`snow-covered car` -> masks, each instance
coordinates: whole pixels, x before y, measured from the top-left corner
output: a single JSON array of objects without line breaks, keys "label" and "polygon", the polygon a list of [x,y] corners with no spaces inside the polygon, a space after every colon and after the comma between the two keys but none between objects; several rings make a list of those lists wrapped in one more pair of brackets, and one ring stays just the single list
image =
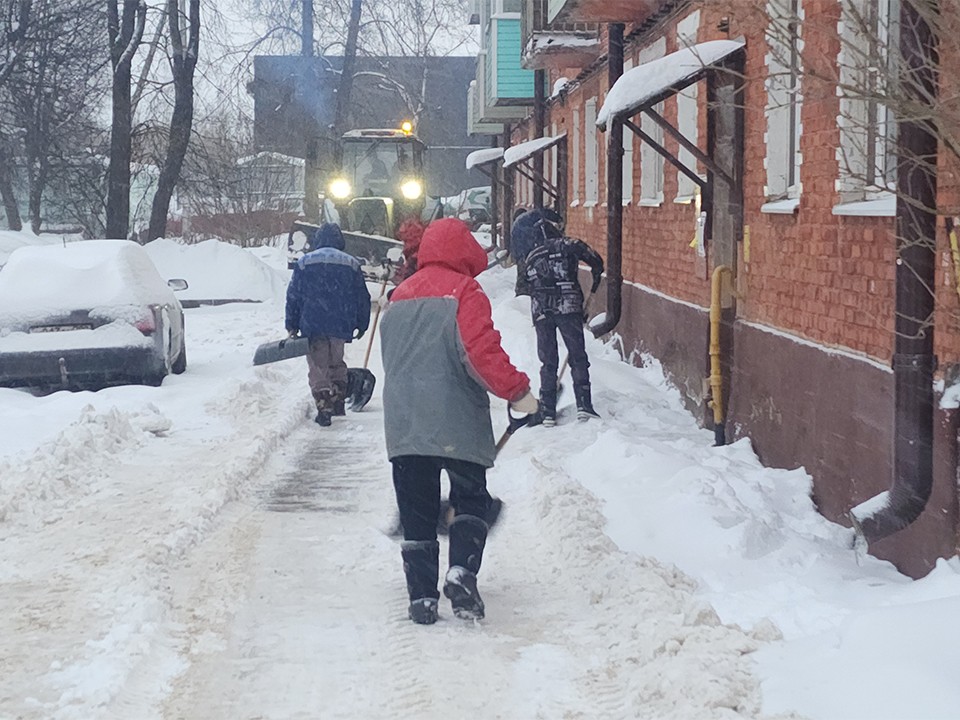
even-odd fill
[{"label": "snow-covered car", "polygon": [[116,384],[137,383],[159,385],[168,373],[182,373],[186,367],[183,310],[173,291],[187,288],[184,280],[163,281],[145,250],[134,242],[123,240],[87,240],[59,246],[33,246],[16,249],[0,272],[0,386],[77,389],[92,389]]}]

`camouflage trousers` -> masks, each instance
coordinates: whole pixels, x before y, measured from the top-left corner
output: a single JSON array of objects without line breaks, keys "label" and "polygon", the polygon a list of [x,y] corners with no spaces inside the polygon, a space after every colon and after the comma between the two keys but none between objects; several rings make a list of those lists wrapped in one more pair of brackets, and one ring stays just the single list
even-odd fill
[{"label": "camouflage trousers", "polygon": [[309,386],[318,409],[322,411],[332,411],[335,404],[343,402],[347,384],[347,368],[343,358],[345,341],[339,338],[327,337],[312,337],[309,341],[309,348],[307,356]]}]

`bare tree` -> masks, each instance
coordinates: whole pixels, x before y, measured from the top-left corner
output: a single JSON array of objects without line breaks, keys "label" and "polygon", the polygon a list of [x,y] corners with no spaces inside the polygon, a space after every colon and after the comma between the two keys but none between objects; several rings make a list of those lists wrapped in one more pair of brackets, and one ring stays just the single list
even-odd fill
[{"label": "bare tree", "polygon": [[[148,241],[165,235],[170,201],[179,178],[184,158],[190,141],[194,114],[194,75],[199,55],[200,29],[200,0],[189,0],[188,17],[181,9],[181,0],[168,0],[167,11],[171,45],[171,63],[175,95],[174,106],[169,128],[166,157],[161,170],[151,212],[148,234]],[[185,43],[181,24],[186,19],[187,38]]]},{"label": "bare tree", "polygon": [[108,0],[107,4],[109,48],[112,71],[112,117],[106,212],[106,235],[112,238],[126,238],[129,231],[132,130],[132,92],[131,87],[133,59],[143,36],[147,7],[145,0]]},{"label": "bare tree", "polygon": [[[43,221],[44,196],[51,179],[72,167],[78,148],[73,142],[80,136],[89,137],[90,121],[102,98],[100,50],[103,44],[101,7],[93,0],[36,0],[33,7],[30,31],[16,67],[12,69],[0,91],[2,104],[3,152],[6,158],[3,185],[10,184],[3,192],[9,220],[13,226],[19,225],[18,208],[12,189],[15,179],[21,186],[26,180],[29,218],[33,232],[39,232]],[[14,158],[20,159],[23,173],[13,173]],[[74,38],[72,43],[63,43],[64,35]]]},{"label": "bare tree", "polygon": [[[0,4],[2,15],[2,26],[0,26],[0,87],[5,85],[10,75],[19,64],[27,44],[26,38],[31,26],[32,0],[3,0]],[[22,227],[19,208],[13,186],[13,153],[6,137],[0,137],[0,190],[9,229],[19,231]]]}]

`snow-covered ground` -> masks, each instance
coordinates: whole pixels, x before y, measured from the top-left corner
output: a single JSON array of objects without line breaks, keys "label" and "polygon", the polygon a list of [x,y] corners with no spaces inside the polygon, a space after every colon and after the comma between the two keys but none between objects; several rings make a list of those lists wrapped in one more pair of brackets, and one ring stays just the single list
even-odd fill
[{"label": "snow-covered ground", "polygon": [[[282,336],[282,253],[259,252],[274,268],[266,273],[238,254],[210,245],[203,259],[182,250],[198,277],[241,275],[267,302],[187,309],[188,370],[157,387],[119,387],[95,393],[57,393],[44,397],[0,389],[0,718],[24,720],[306,718],[700,718],[809,717],[819,720],[956,718],[960,704],[960,560],[944,562],[926,579],[914,582],[872,557],[857,565],[848,531],[817,516],[809,498],[810,480],[803,472],[764,469],[745,441],[713,449],[712,434],[697,428],[653,360],[636,369],[618,361],[614,348],[589,341],[596,405],[604,421],[520,430],[509,442],[488,479],[506,508],[489,541],[480,582],[489,616],[479,625],[463,624],[441,603],[442,622],[427,628],[409,623],[398,546],[387,534],[394,517],[388,464],[383,451],[379,397],[329,430],[314,426],[302,359],[254,369],[250,363],[256,344]],[[482,277],[507,347],[515,361],[536,379],[537,362],[526,299],[513,298],[511,272],[496,268]],[[348,365],[362,363],[363,342],[349,345]],[[493,402],[497,430],[504,425],[504,403]],[[380,376],[376,350],[370,367]]]}]

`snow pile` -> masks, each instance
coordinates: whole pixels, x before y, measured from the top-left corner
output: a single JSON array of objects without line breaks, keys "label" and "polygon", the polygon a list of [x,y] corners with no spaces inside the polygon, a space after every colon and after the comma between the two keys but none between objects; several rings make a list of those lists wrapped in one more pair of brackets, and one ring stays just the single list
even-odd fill
[{"label": "snow pile", "polygon": [[104,472],[103,467],[110,458],[140,446],[146,438],[141,421],[146,418],[146,427],[155,429],[158,424],[156,408],[148,407],[136,414],[114,409],[105,413],[97,413],[90,405],[83,409],[77,422],[67,428],[54,440],[43,445],[25,462],[0,462],[0,522],[9,521],[22,512],[35,522],[44,524],[56,521],[66,509],[76,501],[77,497],[96,490]]},{"label": "snow pile", "polygon": [[57,245],[61,246],[80,239],[76,236],[55,234],[47,234],[37,235],[28,230],[20,231],[7,231],[0,231],[0,269],[4,266],[13,251],[21,247],[43,245]]},{"label": "snow pile", "polygon": [[[185,245],[166,239],[158,239],[144,246],[160,273],[165,279],[180,278],[185,279],[189,286],[186,290],[176,292],[179,300],[208,301],[241,300],[252,301],[265,301],[282,296],[286,289],[287,277],[284,272],[267,264],[256,255],[238,246],[216,240],[209,240],[193,245]],[[275,253],[261,250],[257,254],[271,256]]]}]

